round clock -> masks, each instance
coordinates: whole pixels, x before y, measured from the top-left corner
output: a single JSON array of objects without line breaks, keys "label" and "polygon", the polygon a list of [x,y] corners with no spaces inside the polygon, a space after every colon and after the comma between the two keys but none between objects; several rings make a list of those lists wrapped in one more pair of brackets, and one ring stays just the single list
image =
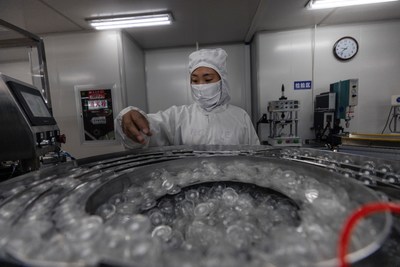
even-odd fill
[{"label": "round clock", "polygon": [[347,36],[342,38],[341,38],[334,44],[333,48],[333,52],[336,58],[343,61],[349,60],[351,59],[357,54],[359,47],[358,43],[356,39],[352,37]]}]

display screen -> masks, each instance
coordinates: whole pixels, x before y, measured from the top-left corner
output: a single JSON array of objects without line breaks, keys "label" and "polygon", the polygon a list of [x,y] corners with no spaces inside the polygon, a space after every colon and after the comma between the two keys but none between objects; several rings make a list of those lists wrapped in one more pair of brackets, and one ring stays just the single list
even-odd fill
[{"label": "display screen", "polygon": [[50,112],[39,90],[32,86],[21,82],[13,81],[7,81],[7,84],[16,99],[16,100],[33,126],[48,125],[56,125],[56,122]]},{"label": "display screen", "polygon": [[44,101],[41,96],[36,95],[25,92],[21,92],[22,95],[25,100],[30,108],[34,117],[51,117],[51,115]]},{"label": "display screen", "polygon": [[108,101],[106,100],[88,100],[88,109],[91,110],[97,110],[101,109],[108,108]]}]

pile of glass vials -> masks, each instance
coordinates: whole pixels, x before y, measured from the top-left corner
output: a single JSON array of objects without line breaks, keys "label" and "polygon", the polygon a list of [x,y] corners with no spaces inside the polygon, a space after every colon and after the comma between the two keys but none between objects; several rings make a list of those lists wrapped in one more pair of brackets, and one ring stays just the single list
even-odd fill
[{"label": "pile of glass vials", "polygon": [[[220,266],[286,266],[309,267],[316,263],[335,259],[339,231],[347,215],[361,203],[354,200],[345,183],[335,178],[318,177],[321,173],[312,173],[276,163],[245,160],[216,160],[210,159],[194,159],[178,168],[169,168],[167,164],[145,167],[143,171],[127,170],[117,175],[111,172],[89,173],[83,180],[77,179],[75,174],[39,183],[30,190],[16,189],[13,199],[0,207],[0,256],[25,263],[29,266],[95,266],[101,263],[117,266],[213,267]],[[89,198],[88,194],[95,192],[114,179],[128,179],[133,182],[120,192],[102,200],[91,215],[86,211],[83,202]],[[371,243],[378,233],[368,218],[360,224],[354,234],[353,251]]]}]

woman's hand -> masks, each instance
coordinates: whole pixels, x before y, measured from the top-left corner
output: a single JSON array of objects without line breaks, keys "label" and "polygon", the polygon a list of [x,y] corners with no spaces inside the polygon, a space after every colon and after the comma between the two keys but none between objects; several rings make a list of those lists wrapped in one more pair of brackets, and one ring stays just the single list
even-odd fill
[{"label": "woman's hand", "polygon": [[137,143],[145,144],[147,142],[146,141],[143,135],[151,136],[152,134],[149,128],[149,123],[145,116],[142,115],[139,111],[135,110],[131,110],[122,116],[122,129],[126,136],[127,136]]}]

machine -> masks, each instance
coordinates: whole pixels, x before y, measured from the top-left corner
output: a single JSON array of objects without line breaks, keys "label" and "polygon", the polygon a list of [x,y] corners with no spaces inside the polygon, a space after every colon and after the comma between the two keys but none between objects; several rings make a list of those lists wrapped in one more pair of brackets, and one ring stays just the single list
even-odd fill
[{"label": "machine", "polygon": [[19,174],[39,169],[40,167],[40,157],[52,152],[55,153],[59,151],[61,142],[64,142],[65,137],[61,135],[58,126],[49,109],[41,93],[38,89],[31,85],[4,75],[0,73],[0,124],[2,128],[0,135],[0,148],[1,146],[0,161],[2,164],[2,169],[7,169],[9,166],[8,162],[12,162],[13,170],[17,164],[20,172]]},{"label": "machine", "polygon": [[[381,133],[374,134],[368,133],[352,133],[346,136],[341,137],[341,144],[359,148],[366,147],[370,150],[373,148],[385,149],[386,150],[385,154],[390,154],[387,152],[394,152],[399,151],[400,145],[400,130],[398,127],[400,120],[400,95],[393,95],[391,98],[391,108],[389,113],[384,127]],[[388,127],[390,133],[384,133]]]},{"label": "machine", "polygon": [[342,120],[346,121],[344,126],[349,127],[349,123],[352,118],[354,118],[354,108],[358,103],[358,79],[350,79],[348,80],[340,81],[330,85],[330,91],[316,96],[314,108],[314,124],[313,128],[315,132],[315,137],[317,142],[323,142],[327,144],[331,147],[335,147],[340,144],[340,139],[339,135],[343,133],[344,129],[341,125]]},{"label": "machine", "polygon": [[[169,267],[184,266],[202,267],[227,266],[233,267],[284,266],[308,267],[315,266],[337,267],[337,243],[343,224],[350,214],[365,204],[399,197],[399,162],[324,150],[293,147],[275,148],[267,146],[179,146],[175,147],[158,147],[125,151],[68,162],[16,177],[0,184],[0,266],[98,267],[159,266]],[[353,231],[347,258],[352,267],[400,266],[399,221],[388,212],[372,214],[361,221]]]},{"label": "machine", "polygon": [[270,101],[268,105],[269,118],[268,122],[270,127],[270,133],[268,139],[268,144],[270,145],[279,147],[284,146],[301,146],[302,142],[301,138],[298,135],[298,113],[300,106],[299,100],[288,100],[284,95],[284,85],[282,85],[282,96],[276,101]]},{"label": "machine", "polygon": [[335,119],[344,119],[346,123],[346,127],[350,126],[349,125],[349,121],[354,117],[354,108],[358,103],[358,79],[351,79],[337,82],[330,85],[330,92],[336,94],[336,102]]},{"label": "machine", "polygon": [[314,108],[314,123],[315,137],[318,142],[323,142],[332,143],[333,134],[339,134],[343,129],[340,125],[340,120],[335,119],[336,103],[336,93],[326,92],[316,96]]}]

